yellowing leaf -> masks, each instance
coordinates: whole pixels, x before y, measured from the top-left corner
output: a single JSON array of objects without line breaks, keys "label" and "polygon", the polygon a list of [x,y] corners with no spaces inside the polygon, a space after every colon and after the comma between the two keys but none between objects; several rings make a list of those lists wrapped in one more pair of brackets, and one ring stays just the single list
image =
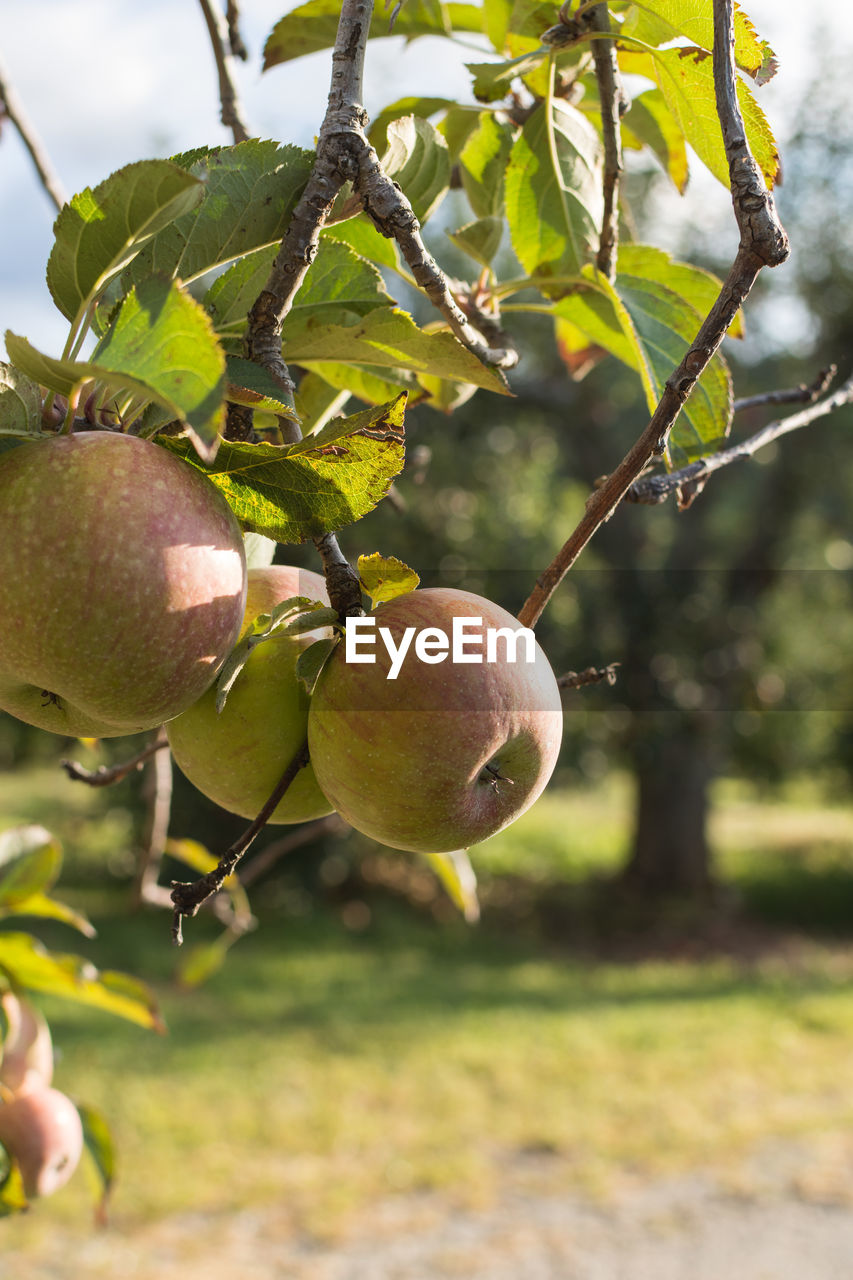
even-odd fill
[{"label": "yellowing leaf", "polygon": [[357,567],[363,590],[369,595],[374,605],[408,593],[416,589],[420,581],[417,573],[395,557],[384,557],[377,552],[368,556],[360,555]]}]

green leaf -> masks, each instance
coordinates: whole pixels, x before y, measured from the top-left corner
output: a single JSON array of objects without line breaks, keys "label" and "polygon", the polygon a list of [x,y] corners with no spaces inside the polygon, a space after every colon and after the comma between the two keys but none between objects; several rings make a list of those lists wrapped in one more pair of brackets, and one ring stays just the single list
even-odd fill
[{"label": "green leaf", "polygon": [[502,217],[504,206],[504,177],[507,163],[513,143],[513,131],[509,125],[499,123],[491,112],[483,112],[480,116],[478,127],[468,138],[459,158],[460,171],[463,187],[476,218]]},{"label": "green leaf", "polygon": [[512,149],[506,175],[506,211],[514,250],[528,274],[542,277],[575,275],[596,249],[603,210],[601,175],[601,144],[595,129],[581,113],[558,100],[553,103],[550,117],[545,103],[528,120]]},{"label": "green leaf", "polygon": [[404,391],[389,402],[379,406],[363,410],[349,416],[332,419],[317,433],[287,447],[287,455],[292,458],[325,449],[339,441],[360,432],[373,432],[385,429],[402,431],[407,398]]},{"label": "green leaf", "polygon": [[319,435],[305,442],[307,448],[300,456],[292,456],[287,449],[267,444],[240,444],[223,441],[212,469],[197,463],[185,440],[158,436],[158,442],[199,468],[223,492],[244,529],[261,533],[282,543],[299,542],[342,527],[362,517],[384,497],[395,475],[402,469],[404,457],[402,400],[370,411],[374,415],[373,424],[324,446]]},{"label": "green leaf", "polygon": [[434,213],[449,189],[451,164],[446,141],[428,121],[414,116],[405,116],[391,122],[387,129],[388,146],[382,160],[382,166],[386,175],[398,184],[409,201],[418,220],[423,224]]},{"label": "green leaf", "polygon": [[164,408],[172,418],[182,421],[191,433],[196,447],[208,458],[215,454],[219,431],[224,422],[225,358],[205,312],[191,296],[164,278],[148,278],[126,296],[110,329],[97,345],[89,361],[56,360],[37,351],[25,339],[7,332],[6,345],[16,364],[42,384],[68,397],[85,382],[96,380],[112,391],[129,391]]},{"label": "green leaf", "polygon": [[452,900],[468,923],[476,923],[480,917],[476,876],[466,851],[462,850],[450,853],[437,853],[425,855],[433,870]]},{"label": "green leaf", "polygon": [[101,1112],[87,1105],[75,1104],[82,1123],[84,1147],[88,1154],[98,1190],[98,1202],[96,1210],[96,1219],[99,1225],[106,1225],[108,1204],[115,1181],[116,1171],[116,1147],[107,1120]]},{"label": "green leaf", "polygon": [[407,565],[395,557],[385,557],[377,552],[370,555],[362,555],[358,557],[357,567],[362,589],[370,598],[374,606],[381,602],[393,599],[416,589],[420,581],[419,575]]},{"label": "green leaf", "polygon": [[381,405],[394,397],[402,389],[409,390],[409,405],[416,403],[419,397],[417,381],[414,374],[406,370],[394,369],[390,370],[366,365],[350,365],[341,363],[320,361],[312,364],[313,373],[339,393],[354,397],[371,405]]},{"label": "green leaf", "polygon": [[[311,0],[286,14],[276,25],[267,40],[264,50],[264,71],[310,53],[333,48],[336,39],[340,14],[340,0]],[[388,12],[375,11],[370,28],[370,38],[375,39],[395,35],[412,39],[423,35],[450,36],[455,31],[482,32],[482,12],[475,4],[446,4],[433,0],[407,0],[398,13],[391,31]]]},{"label": "green leaf", "polygon": [[48,889],[57,880],[62,864],[62,852],[60,842],[40,825],[15,827],[0,833],[0,910],[8,911],[17,908],[29,898]]},{"label": "green leaf", "polygon": [[[722,281],[710,271],[691,264],[675,260],[662,250],[652,246],[623,243],[619,251],[619,270],[624,273],[649,277],[676,293],[693,307],[703,319],[710,311],[716,302],[722,287]],[[728,336],[740,338],[744,336],[743,314],[739,312],[728,331]]]},{"label": "green leaf", "polygon": [[[635,38],[646,44],[656,46],[670,42],[680,36],[685,37],[698,47],[709,51],[713,50],[713,15],[710,5],[698,5],[687,0],[653,0],[652,4],[639,0],[635,0],[628,12],[620,33]],[[774,54],[768,43],[759,37],[751,21],[742,9],[735,3],[734,16],[735,56],[736,64],[761,86],[775,75],[778,65]]]},{"label": "green leaf", "polygon": [[87,937],[95,937],[97,932],[86,917],[66,904],[41,893],[35,893],[12,907],[0,903],[0,916],[19,915],[51,919],[65,924],[75,929]]},{"label": "green leaf", "polygon": [[203,305],[210,316],[217,331],[233,328],[240,330],[245,325],[249,311],[267,282],[273,262],[280,246],[276,243],[249,254],[236,262],[216,278],[204,297]]},{"label": "green leaf", "polygon": [[[662,394],[664,383],[683,358],[687,346],[694,338],[705,315],[676,290],[687,287],[695,298],[702,291],[713,289],[713,278],[699,282],[691,267],[672,263],[661,251],[634,246],[621,247],[616,279],[613,286],[589,268],[584,273],[591,286],[559,301],[554,311],[639,373],[650,412],[654,410]],[[728,367],[720,355],[714,355],[677,420],[670,439],[669,458],[678,466],[717,450],[729,431],[732,414],[732,389]]]},{"label": "green leaf", "polygon": [[204,309],[187,293],[166,278],[152,277],[144,280],[127,295],[112,326],[96,346],[92,356],[92,363],[118,373],[127,373],[155,392],[153,397],[166,408],[174,408],[175,414],[188,428],[199,451],[208,458],[215,454],[220,430],[224,424],[225,359]]},{"label": "green leaf", "polygon": [[[323,427],[332,417],[338,416],[350,398],[350,392],[346,390],[342,391],[332,386],[315,372],[303,374],[296,393],[296,407],[302,423],[303,436]],[[377,403],[390,399],[394,392],[378,398]]]},{"label": "green leaf", "polygon": [[448,332],[426,332],[418,327],[410,315],[400,308],[376,308],[353,325],[319,323],[296,312],[291,313],[284,324],[284,337],[289,361],[311,369],[320,363],[367,365],[386,370],[408,369],[416,372],[468,382],[504,394],[508,393],[506,381],[499,371],[485,366]]},{"label": "green leaf", "polygon": [[42,430],[41,405],[41,394],[38,384],[12,365],[0,361],[0,434],[26,437],[40,434]]},{"label": "green leaf", "polygon": [[401,117],[409,115],[426,119],[440,111],[447,110],[455,105],[454,99],[431,97],[409,96],[400,99],[386,107],[372,120],[368,134],[370,142],[380,155],[387,147],[387,125]]},{"label": "green leaf", "polygon": [[502,54],[506,51],[506,41],[512,8],[510,0],[484,0],[484,30],[497,53]]},{"label": "green leaf", "polygon": [[324,319],[334,317],[343,310],[357,316],[364,315],[376,308],[394,306],[394,301],[388,293],[380,272],[374,265],[336,233],[347,224],[332,228],[329,236],[321,239],[316,257],[295,299],[293,311],[305,311]]},{"label": "green leaf", "polygon": [[[693,148],[699,158],[724,186],[729,187],[729,171],[716,104],[711,55],[702,49],[678,47],[645,53],[621,52],[619,56],[621,69],[627,73],[644,75],[657,81],[668,107],[686,140]],[[747,84],[738,79],[737,92],[750,149],[770,188],[778,178],[780,165],[778,149],[768,122]]]},{"label": "green leaf", "polygon": [[144,1027],[161,1032],[165,1029],[153,992],[141,981],[116,971],[98,971],[91,962],[77,955],[50,953],[29,933],[2,932],[0,936],[0,966],[23,988],[65,998],[115,1014]]},{"label": "green leaf", "polygon": [[509,36],[522,37],[538,40],[542,32],[558,21],[558,4],[544,0],[513,0],[508,26]]},{"label": "green leaf", "polygon": [[435,410],[449,415],[472,398],[478,389],[471,384],[436,378],[421,373],[418,377],[418,383],[425,394],[425,403]]},{"label": "green leaf", "polygon": [[484,267],[490,267],[501,246],[504,228],[503,218],[497,217],[487,217],[478,219],[455,230],[446,232],[449,238],[457,247]]},{"label": "green leaf", "polygon": [[125,277],[126,283],[138,282],[150,274],[162,274],[188,282],[210,270],[259,249],[280,242],[312,170],[313,154],[294,146],[280,146],[272,141],[251,140],[209,151],[192,165],[193,173],[204,181],[204,198],[199,206],[166,226],[132,263]]},{"label": "green leaf", "polygon": [[472,92],[478,101],[487,103],[502,100],[510,94],[513,81],[539,68],[549,58],[549,52],[545,47],[502,62],[478,63],[466,63],[466,68],[473,77]]},{"label": "green leaf", "polygon": [[304,683],[309,694],[313,693],[317,681],[329,657],[338,644],[341,637],[335,636],[320,639],[301,651],[298,657],[295,670],[298,679]]},{"label": "green leaf", "polygon": [[[341,312],[349,312],[355,318],[377,307],[394,305],[377,268],[338,237],[324,236],[310,271],[296,296],[292,310],[309,312],[323,319],[338,319]],[[205,297],[204,304],[218,330],[228,329],[240,332],[245,326],[247,314],[267,280],[278,247],[272,247],[249,256],[230,268],[217,279]]]},{"label": "green leaf", "polygon": [[175,220],[195,208],[202,199],[205,190],[199,179],[168,160],[143,160],[125,166],[92,190],[88,188],[71,199],[60,211],[54,227],[56,239],[47,264],[47,282],[56,306],[72,322],[113,276],[119,273],[151,238]]},{"label": "green leaf", "polygon": [[623,133],[630,132],[634,134],[639,144],[648,146],[682,195],[685,191],[688,179],[688,161],[683,133],[667,105],[664,97],[659,89],[652,89],[639,94],[633,98],[629,111],[623,121]]},{"label": "green leaf", "polygon": [[480,114],[479,106],[460,104],[456,104],[449,109],[437,126],[438,130],[446,140],[452,164],[456,162],[469,136],[477,127]]},{"label": "green leaf", "polygon": [[227,356],[226,361],[227,384],[225,393],[227,400],[261,410],[265,410],[298,422],[298,416],[294,408],[283,399],[285,392],[270,372],[261,366],[241,357]]},{"label": "green leaf", "polygon": [[393,239],[383,236],[365,214],[361,214],[328,227],[321,235],[321,242],[328,238],[346,243],[359,255],[363,258],[396,271],[399,267],[396,245]]}]

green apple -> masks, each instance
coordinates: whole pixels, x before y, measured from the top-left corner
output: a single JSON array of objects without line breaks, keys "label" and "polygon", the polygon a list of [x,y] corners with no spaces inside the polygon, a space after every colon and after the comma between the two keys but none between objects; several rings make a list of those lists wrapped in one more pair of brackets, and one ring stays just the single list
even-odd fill
[{"label": "green apple", "polygon": [[50,1087],[38,1087],[0,1103],[0,1142],[18,1164],[27,1197],[48,1196],[64,1185],[70,1178],[78,1165],[83,1147],[83,1131],[79,1113],[71,1101],[62,1093]]},{"label": "green apple", "polygon": [[[221,713],[216,710],[216,689],[212,689],[166,727],[175,762],[197,789],[224,809],[254,819],[305,740],[309,702],[307,691],[296,675],[296,662],[302,650],[319,638],[320,632],[311,632],[296,636],[274,635],[255,647],[231,689]],[[259,614],[268,613],[281,601],[300,595],[329,604],[324,578],[311,571],[276,565],[249,570],[244,633]],[[300,770],[273,814],[272,823],[297,823],[332,813],[332,808],[319,788],[310,765]]]},{"label": "green apple", "polygon": [[200,472],[154,443],[117,433],[98,431],[60,436],[23,445],[0,455],[0,709],[42,729],[73,736],[115,737],[154,727],[178,715],[208,688],[237,639],[245,601],[245,556],[240,527],[222,495]]},{"label": "green apple", "polygon": [[[347,622],[347,643],[334,650],[315,687],[309,717],[309,751],[319,786],[344,819],[358,830],[393,848],[423,852],[451,852],[477,843],[498,832],[526,811],[543,790],[556,764],[562,736],[562,711],[559,690],[548,661],[530,633],[520,636],[515,653],[498,630],[518,631],[518,621],[494,603],[465,591],[424,588],[383,603],[366,619]],[[456,626],[465,635],[454,656]],[[488,633],[494,635],[494,651],[490,654]]]}]

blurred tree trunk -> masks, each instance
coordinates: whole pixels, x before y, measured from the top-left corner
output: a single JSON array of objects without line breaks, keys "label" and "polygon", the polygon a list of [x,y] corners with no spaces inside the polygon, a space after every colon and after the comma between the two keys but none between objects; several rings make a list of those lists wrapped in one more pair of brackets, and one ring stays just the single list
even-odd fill
[{"label": "blurred tree trunk", "polygon": [[677,896],[699,898],[708,894],[712,887],[711,851],[708,838],[709,790],[714,770],[708,747],[707,732],[680,720],[671,733],[648,735],[637,741],[633,754],[633,768],[635,784],[635,812],[632,848],[621,878],[626,887],[646,897]]}]

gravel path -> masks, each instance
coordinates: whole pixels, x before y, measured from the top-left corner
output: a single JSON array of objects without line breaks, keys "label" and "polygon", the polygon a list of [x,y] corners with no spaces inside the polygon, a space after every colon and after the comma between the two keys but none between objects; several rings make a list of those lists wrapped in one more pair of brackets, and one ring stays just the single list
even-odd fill
[{"label": "gravel path", "polygon": [[604,1206],[575,1195],[549,1196],[514,1191],[486,1211],[459,1211],[435,1194],[404,1195],[375,1207],[357,1230],[332,1246],[292,1237],[284,1214],[271,1206],[217,1215],[182,1215],[125,1235],[116,1228],[81,1239],[48,1229],[34,1250],[21,1255],[0,1250],[1,1280],[116,1280],[319,1280],[853,1280],[853,1208],[845,1204],[818,1203],[793,1194],[789,1177],[766,1178],[746,1196],[726,1194],[711,1176],[696,1174],[635,1187]]}]

